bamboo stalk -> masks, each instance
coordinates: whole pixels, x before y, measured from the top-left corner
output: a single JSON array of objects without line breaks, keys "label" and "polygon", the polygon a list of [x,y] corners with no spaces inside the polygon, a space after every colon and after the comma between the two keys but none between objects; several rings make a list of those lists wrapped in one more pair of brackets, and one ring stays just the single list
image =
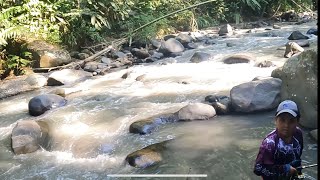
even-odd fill
[{"label": "bamboo stalk", "polygon": [[200,5],[202,5],[210,2],[217,1],[215,0],[210,0],[208,1],[203,2],[193,5],[192,5],[188,7],[178,10],[163,16],[156,19],[134,30],[130,33],[131,35],[135,33],[141,29],[145,28],[145,27],[158,21],[174,14],[190,9],[194,7],[196,7]]},{"label": "bamboo stalk", "polygon": [[295,2],[296,1],[292,0],[291,1],[302,9],[304,9],[302,8],[309,10],[307,11],[312,12],[312,10],[306,7],[303,7]]}]

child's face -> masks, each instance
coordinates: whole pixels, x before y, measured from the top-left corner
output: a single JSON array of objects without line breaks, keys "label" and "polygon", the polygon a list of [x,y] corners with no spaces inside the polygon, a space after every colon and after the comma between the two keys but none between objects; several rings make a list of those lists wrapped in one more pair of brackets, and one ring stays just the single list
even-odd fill
[{"label": "child's face", "polygon": [[280,115],[276,117],[276,127],[278,130],[278,134],[279,132],[280,137],[287,138],[292,137],[294,133],[298,122],[297,118],[292,116],[290,113],[281,113]]}]

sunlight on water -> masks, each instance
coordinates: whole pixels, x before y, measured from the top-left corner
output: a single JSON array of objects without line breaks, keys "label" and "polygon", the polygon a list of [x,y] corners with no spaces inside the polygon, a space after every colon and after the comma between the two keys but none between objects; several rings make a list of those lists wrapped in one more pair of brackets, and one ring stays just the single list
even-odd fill
[{"label": "sunlight on water", "polygon": [[14,101],[8,101],[4,103],[1,103],[0,106],[0,115],[2,115],[3,113],[3,115],[12,113],[18,111],[26,111],[28,106],[28,101],[27,103],[26,99],[21,99],[17,101],[16,100]]},{"label": "sunlight on water", "polygon": [[17,123],[14,123],[9,126],[5,127],[1,127],[0,130],[0,140],[4,137],[5,137],[11,134],[12,130],[16,124]]},{"label": "sunlight on water", "polygon": [[[271,72],[277,67],[263,68],[258,68],[248,64],[236,64],[227,66],[219,62],[204,62],[199,64],[188,63],[170,64],[162,66],[152,65],[154,66],[137,66],[121,72],[124,73],[128,71],[131,72],[129,77],[124,80],[119,77],[119,83],[105,89],[105,91],[108,91],[120,96],[126,95],[124,96],[144,97],[152,95],[160,95],[164,93],[174,94],[193,93],[198,93],[199,91],[208,92],[206,93],[228,90],[239,84],[250,81],[257,76],[270,76]],[[98,80],[102,82],[109,80],[120,76],[118,71],[107,75]],[[105,88],[104,82],[99,84],[95,83],[87,86],[87,87],[93,90],[95,89],[101,91],[104,86]],[[145,77],[142,82],[134,80],[135,78],[145,73]]]},{"label": "sunlight on water", "polygon": [[74,134],[80,135],[86,133],[88,131],[89,127],[89,126],[83,123],[79,122],[72,124],[66,124],[62,125],[59,131],[63,132],[62,133],[71,135]]}]

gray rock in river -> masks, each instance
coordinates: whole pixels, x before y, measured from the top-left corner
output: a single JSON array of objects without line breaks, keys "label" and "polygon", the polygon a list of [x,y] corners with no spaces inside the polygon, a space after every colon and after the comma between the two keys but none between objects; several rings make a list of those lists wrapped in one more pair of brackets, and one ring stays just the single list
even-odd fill
[{"label": "gray rock in river", "polygon": [[213,118],[215,115],[216,117],[216,112],[214,108],[210,105],[202,103],[194,103],[192,104],[186,105],[186,106],[180,109],[177,113],[179,121],[199,120],[205,120]]},{"label": "gray rock in river", "polygon": [[172,123],[177,121],[178,119],[177,115],[175,114],[167,114],[169,115],[164,115],[157,117],[152,117],[144,120],[140,120],[135,122],[130,125],[129,130],[130,133],[134,133],[143,135],[145,134],[149,134],[154,131],[160,126],[167,123]]},{"label": "gray rock in river", "polygon": [[231,99],[229,97],[225,96],[222,96],[210,95],[205,97],[205,101],[212,105],[213,106],[215,110],[217,115],[221,115],[228,114],[231,112]]},{"label": "gray rock in river", "polygon": [[15,127],[13,128],[11,137],[12,141],[12,148],[14,153],[17,154],[23,154],[35,152],[37,150],[41,147],[47,147],[48,143],[48,137],[49,129],[48,125],[44,122],[43,121],[25,120],[21,120],[23,121],[18,121]]},{"label": "gray rock in river", "polygon": [[68,85],[76,83],[87,79],[91,77],[92,77],[92,73],[87,72],[80,70],[66,69],[64,69],[60,71],[56,71],[49,75],[49,77],[47,83],[48,87],[49,86]]},{"label": "gray rock in river", "polygon": [[231,89],[230,94],[231,99],[232,109],[237,112],[251,112],[271,110],[277,107],[280,102],[280,92],[282,83],[281,79],[275,78],[268,78],[270,79],[265,79],[253,81],[241,84],[236,86]]},{"label": "gray rock in river", "polygon": [[234,54],[236,55],[232,55],[224,59],[223,61],[225,64],[229,64],[244,63],[252,63],[256,61],[256,58],[254,56],[247,54]]},{"label": "gray rock in river", "polygon": [[146,168],[157,164],[163,160],[163,153],[167,148],[167,144],[173,140],[168,140],[163,142],[162,142],[151,145],[144,148],[136,151],[128,155],[125,160],[132,166],[134,167],[141,168]]},{"label": "gray rock in river", "polygon": [[58,95],[54,94],[42,94],[44,95],[39,95],[35,97],[34,97],[29,101],[28,106],[29,114],[33,116],[38,116],[42,114],[51,109],[63,106],[65,105],[67,101],[62,97]]}]

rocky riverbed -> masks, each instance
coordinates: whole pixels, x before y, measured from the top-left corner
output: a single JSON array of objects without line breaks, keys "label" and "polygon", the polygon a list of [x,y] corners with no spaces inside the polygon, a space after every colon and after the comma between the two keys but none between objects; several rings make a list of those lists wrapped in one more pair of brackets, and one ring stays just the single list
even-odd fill
[{"label": "rocky riverbed", "polygon": [[[253,29],[239,29],[228,26],[190,33],[182,33],[165,37],[166,41],[153,42],[153,49],[133,48],[130,52],[111,51],[92,62],[83,65],[77,69],[67,69],[45,73],[31,74],[11,80],[1,81],[0,94],[0,141],[1,145],[0,154],[0,177],[5,179],[34,178],[52,179],[63,178],[80,179],[84,177],[103,180],[110,173],[206,173],[211,177],[233,179],[249,179],[255,177],[252,173],[253,163],[261,140],[273,127],[273,111],[281,99],[294,99],[303,109],[302,122],[305,140],[304,163],[315,163],[317,147],[317,143],[308,133],[313,130],[311,134],[317,134],[315,117],[317,110],[316,92],[317,86],[317,36],[306,32],[317,25],[314,21],[298,25],[294,24],[280,24],[281,30],[277,26],[267,25]],[[300,39],[289,40],[295,30],[299,31],[298,35]],[[317,174],[316,170],[310,169],[306,173],[314,178]],[[297,48],[288,42],[298,44]],[[286,52],[292,58],[285,57]],[[232,173],[227,169],[235,169]]]}]

